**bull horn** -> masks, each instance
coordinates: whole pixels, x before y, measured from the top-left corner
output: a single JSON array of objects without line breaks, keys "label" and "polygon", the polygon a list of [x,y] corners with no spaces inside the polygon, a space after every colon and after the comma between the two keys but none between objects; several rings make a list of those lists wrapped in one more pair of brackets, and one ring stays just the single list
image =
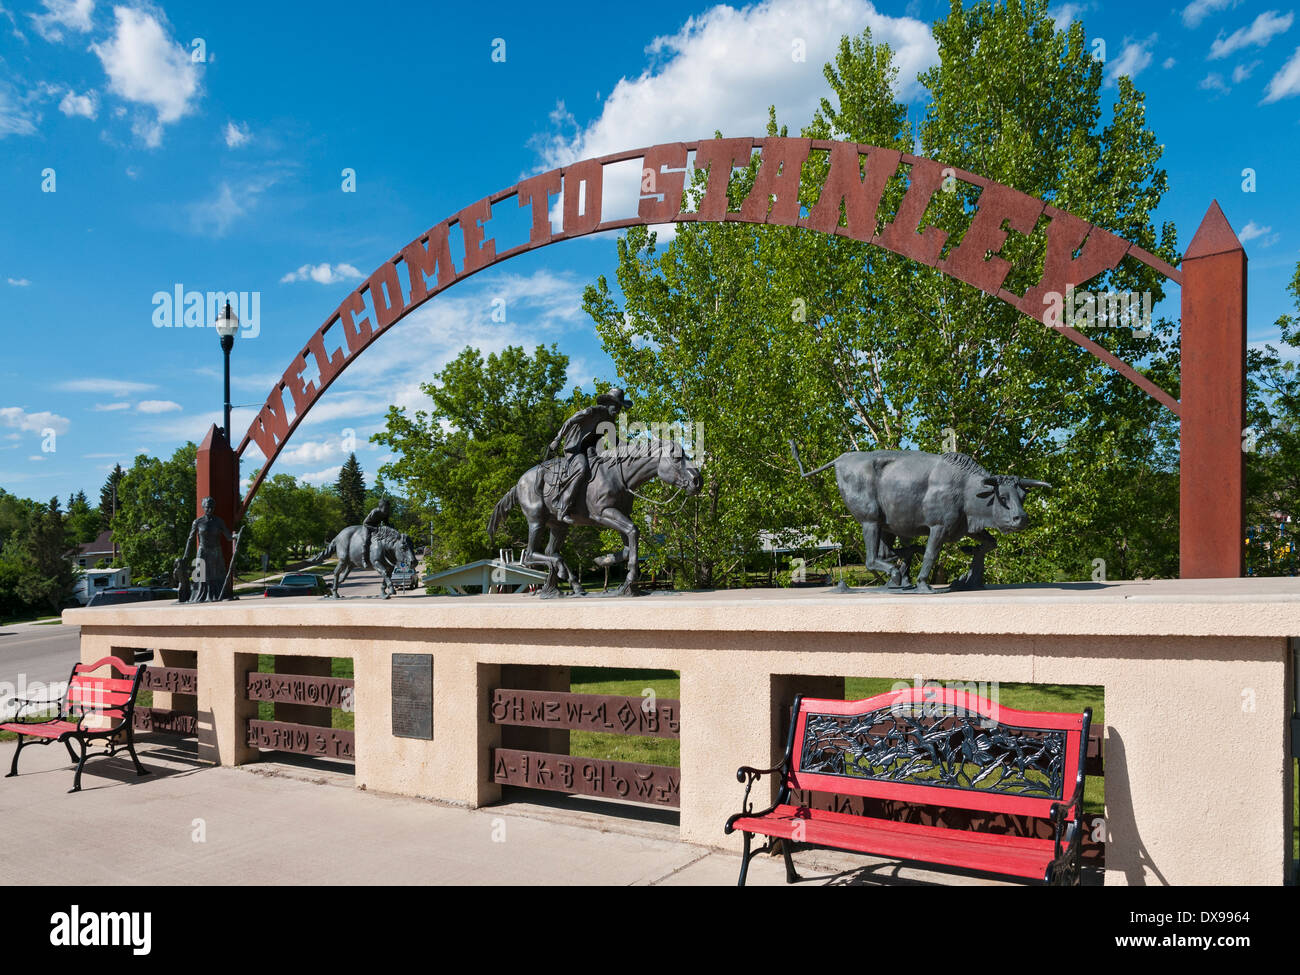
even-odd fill
[{"label": "bull horn", "polygon": [[1033,487],[1038,487],[1051,489],[1053,487],[1050,483],[1038,480],[1031,480],[1020,478],[1018,480],[1019,485],[1026,488]]}]

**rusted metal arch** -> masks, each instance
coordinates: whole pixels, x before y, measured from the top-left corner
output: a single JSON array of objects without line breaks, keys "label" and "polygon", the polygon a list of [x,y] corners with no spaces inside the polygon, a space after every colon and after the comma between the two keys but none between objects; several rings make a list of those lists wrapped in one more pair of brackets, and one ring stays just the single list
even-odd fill
[{"label": "rusted metal arch", "polygon": [[[1049,204],[979,175],[895,150],[860,144],[796,138],[740,138],[662,144],[588,159],[526,179],[472,204],[413,240],[352,291],[311,337],[272,390],[235,452],[238,458],[255,441],[267,459],[235,514],[238,522],[282,449],[316,400],[377,337],[442,290],[486,268],[539,247],[593,233],[668,222],[745,222],[806,228],[864,240],[919,261],[1000,298],[1040,322],[1049,312],[1042,295],[1085,283],[1130,256],[1181,285],[1181,271],[1142,248]],[[1006,237],[1003,222],[1022,233],[1031,233],[1042,215],[1050,217],[1044,278],[1021,297],[1000,289],[1010,265],[996,255]],[[978,206],[962,243],[940,261],[946,233],[932,226],[916,231],[930,199],[948,177],[982,188]],[[636,159],[655,174],[657,198],[642,196],[636,217],[600,222],[604,167]],[[496,205],[514,196],[533,211],[529,241],[498,253],[483,227]],[[1069,326],[1053,327],[1179,415],[1180,403],[1128,364]],[[797,200],[800,166],[812,151],[830,152],[830,169],[819,202],[803,217]],[[715,177],[749,163],[754,148],[762,151],[755,186],[739,211],[728,210],[727,181]],[[910,184],[891,222],[875,232],[877,209],[886,184],[902,165],[910,168]],[[710,169],[705,193],[696,212],[680,210],[688,152],[696,151],[695,169]],[[446,236],[452,225],[460,225],[465,241],[465,265],[455,269]],[[564,196],[561,231],[551,232],[548,203],[552,195]],[[331,355],[324,335],[336,326],[343,330],[344,343]],[[312,355],[320,378],[309,383],[302,378]],[[284,401],[286,389],[294,402],[294,416],[289,419]],[[407,268],[408,286],[404,293],[396,268]],[[579,213],[579,195],[577,187],[586,186],[585,206]],[[847,225],[839,226],[842,201]],[[364,295],[370,295],[373,313],[366,306]]]}]

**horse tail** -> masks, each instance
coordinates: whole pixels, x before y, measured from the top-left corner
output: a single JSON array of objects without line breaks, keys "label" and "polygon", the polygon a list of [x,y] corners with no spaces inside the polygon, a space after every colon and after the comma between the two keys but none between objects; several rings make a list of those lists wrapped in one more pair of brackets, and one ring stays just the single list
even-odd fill
[{"label": "horse tail", "polygon": [[515,506],[517,502],[517,485],[509,490],[495,506],[488,522],[489,541],[492,542],[496,531],[505,517]]},{"label": "horse tail", "polygon": [[318,565],[324,562],[335,550],[335,544],[337,540],[337,536],[330,540],[319,555],[309,560],[305,565]]}]

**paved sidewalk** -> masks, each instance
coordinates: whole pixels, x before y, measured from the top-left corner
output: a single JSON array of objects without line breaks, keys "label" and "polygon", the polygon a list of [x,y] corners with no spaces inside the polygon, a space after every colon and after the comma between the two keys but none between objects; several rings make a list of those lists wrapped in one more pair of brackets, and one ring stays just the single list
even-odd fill
[{"label": "paved sidewalk", "polygon": [[[72,771],[62,746],[24,748],[18,777],[0,780],[0,882],[22,885],[76,880],[88,885],[364,885],[368,884],[599,885],[735,885],[740,856],[678,842],[675,827],[659,814],[642,819],[602,814],[599,803],[556,805],[515,802],[474,811],[411,798],[386,796],[355,790],[350,773],[300,765],[267,762],[233,769],[198,765],[191,746],[153,736],[139,751],[151,775],[137,778],[128,759],[88,761],[81,794],[70,794]],[[801,873],[813,884],[988,883],[987,879],[909,869],[863,857],[808,851],[795,855]],[[785,886],[782,858],[759,857],[751,864],[750,885]],[[0,769],[7,772],[15,744],[0,742]]]}]

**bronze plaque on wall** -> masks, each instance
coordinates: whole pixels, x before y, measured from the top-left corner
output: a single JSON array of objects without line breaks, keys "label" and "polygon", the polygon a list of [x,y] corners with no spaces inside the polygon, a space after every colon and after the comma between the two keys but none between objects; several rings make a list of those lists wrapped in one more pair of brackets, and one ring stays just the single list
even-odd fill
[{"label": "bronze plaque on wall", "polygon": [[392,657],[391,697],[392,701],[392,732],[393,736],[431,740],[433,736],[433,656],[429,654],[394,653]]}]

